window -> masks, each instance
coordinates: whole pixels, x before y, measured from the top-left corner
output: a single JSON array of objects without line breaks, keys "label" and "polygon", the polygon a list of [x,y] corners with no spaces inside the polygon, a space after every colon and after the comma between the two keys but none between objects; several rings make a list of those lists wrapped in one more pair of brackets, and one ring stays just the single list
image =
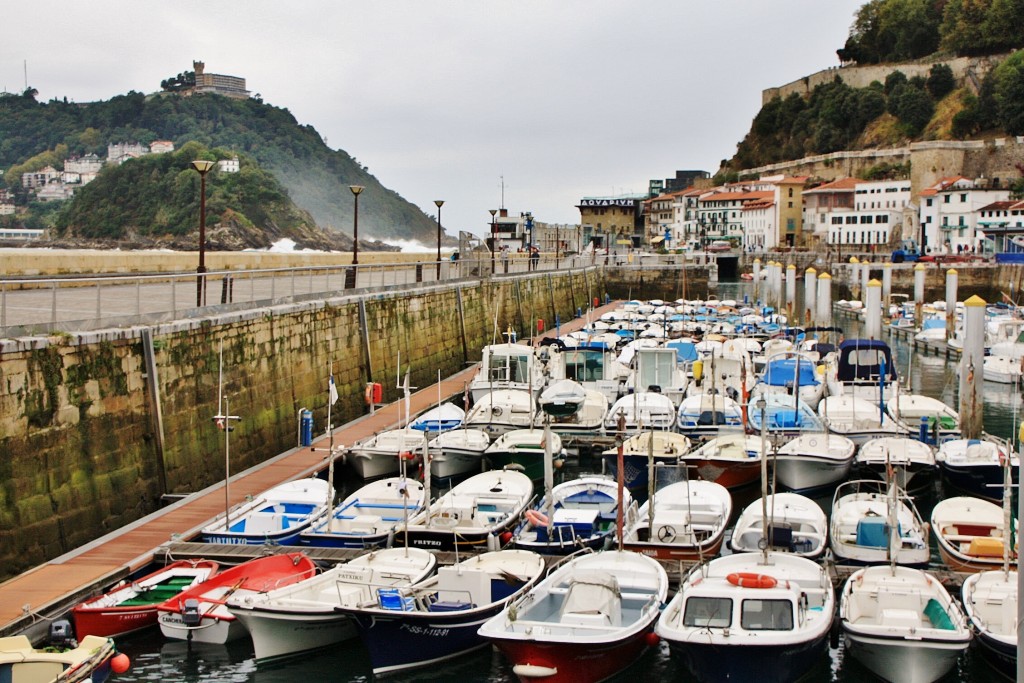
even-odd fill
[{"label": "window", "polygon": [[744,599],[741,605],[741,627],[745,630],[761,630],[784,631],[793,629],[793,614],[792,603],[787,600],[774,600]]},{"label": "window", "polygon": [[684,610],[683,623],[684,627],[699,628],[707,628],[711,627],[724,628],[731,626],[732,600],[727,598],[691,597],[686,602]]},{"label": "window", "polygon": [[966,203],[967,201],[967,194],[965,193],[960,195],[960,199],[961,203]]},{"label": "window", "polygon": [[788,188],[788,195],[789,197],[793,197],[793,188]]},{"label": "window", "polygon": [[870,215],[863,215],[861,216],[860,217],[860,224],[872,224],[874,218]]},{"label": "window", "polygon": [[944,203],[950,203],[950,194],[949,196],[948,194],[944,196]]},{"label": "window", "polygon": [[933,200],[932,198],[928,198],[926,201],[926,206],[931,207],[933,204]]}]

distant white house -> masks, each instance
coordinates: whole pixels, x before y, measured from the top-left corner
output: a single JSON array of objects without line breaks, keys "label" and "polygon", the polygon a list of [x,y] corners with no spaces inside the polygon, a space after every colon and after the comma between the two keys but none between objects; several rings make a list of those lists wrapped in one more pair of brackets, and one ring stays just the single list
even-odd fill
[{"label": "distant white house", "polygon": [[15,212],[15,205],[12,203],[0,203],[0,215],[13,215]]},{"label": "distant white house", "polygon": [[986,180],[974,180],[959,176],[942,179],[920,192],[920,219],[926,248],[955,252],[959,249],[979,248],[984,237],[979,229],[979,216],[982,209],[996,202],[1008,201],[1009,189],[989,187]]},{"label": "distant white house", "polygon": [[138,158],[150,152],[147,146],[137,143],[112,143],[108,145],[107,163],[119,165],[129,159]]},{"label": "distant white house", "polygon": [[60,179],[60,172],[51,166],[47,166],[38,171],[22,174],[22,187],[28,189],[42,188],[51,183]]},{"label": "distant white house", "polygon": [[240,168],[239,158],[236,156],[231,159],[225,159],[217,161],[218,171],[226,173],[235,173],[239,172]]},{"label": "distant white house", "polygon": [[55,182],[48,185],[38,191],[36,195],[38,200],[46,202],[53,201],[61,201],[73,197],[74,191],[71,187],[59,182]]},{"label": "distant white house", "polygon": [[167,153],[173,152],[175,148],[173,141],[161,140],[157,140],[150,143],[150,153],[154,154]]}]

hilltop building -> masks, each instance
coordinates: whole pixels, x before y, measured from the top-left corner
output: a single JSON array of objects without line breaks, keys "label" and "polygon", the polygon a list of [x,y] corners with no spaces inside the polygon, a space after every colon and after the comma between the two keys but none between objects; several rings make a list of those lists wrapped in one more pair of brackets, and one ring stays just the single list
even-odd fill
[{"label": "hilltop building", "polygon": [[204,61],[194,61],[193,66],[195,77],[195,86],[190,93],[210,93],[240,99],[247,99],[251,93],[246,88],[246,80],[240,77],[218,74],[206,73]]}]

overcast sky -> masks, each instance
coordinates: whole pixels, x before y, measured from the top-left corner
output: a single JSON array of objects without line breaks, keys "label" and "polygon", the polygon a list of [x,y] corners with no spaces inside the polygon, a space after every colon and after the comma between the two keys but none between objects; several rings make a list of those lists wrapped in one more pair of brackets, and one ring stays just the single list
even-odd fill
[{"label": "overcast sky", "polygon": [[838,64],[835,50],[843,45],[861,0],[519,0],[334,0],[289,2],[254,0],[56,2],[14,3],[4,9],[5,36],[0,41],[0,88],[20,93],[27,77],[42,101],[65,96],[79,102],[102,100],[131,91],[157,91],[161,80],[192,68],[192,59],[205,61],[208,72],[241,76],[267,103],[290,109],[300,124],[314,126],[332,148],[346,150],[387,186],[434,216],[434,199],[446,200],[441,215],[446,232],[487,232],[488,209],[504,204],[514,215],[527,210],[545,222],[577,223],[579,198],[646,192],[648,179],[672,177],[676,169],[717,170],[720,160],[731,157],[761,105],[761,91]]}]

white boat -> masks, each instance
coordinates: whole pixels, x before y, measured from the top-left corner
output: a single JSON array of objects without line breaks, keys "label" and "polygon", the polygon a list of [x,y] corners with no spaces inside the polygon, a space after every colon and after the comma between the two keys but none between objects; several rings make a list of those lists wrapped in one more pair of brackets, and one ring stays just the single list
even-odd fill
[{"label": "white boat", "polygon": [[[656,469],[664,467],[675,467],[679,458],[690,451],[692,445],[689,438],[676,432],[666,431],[645,430],[628,437],[621,443],[624,471],[624,484],[627,489],[649,491],[649,461],[652,460]],[[615,478],[617,475],[619,446],[603,450],[602,457],[605,470]]]},{"label": "white boat", "polygon": [[453,403],[442,403],[418,415],[409,425],[410,428],[426,434],[428,438],[432,438],[440,434],[460,427],[465,417],[465,409]]},{"label": "white boat", "polygon": [[604,426],[606,433],[618,432],[620,416],[624,419],[624,429],[627,434],[645,429],[664,430],[671,430],[676,420],[676,408],[670,398],[660,393],[648,391],[642,391],[624,396],[617,400],[608,411],[604,420]]},{"label": "white boat", "polygon": [[985,356],[983,363],[983,379],[990,382],[1019,385],[1024,375],[1022,368],[1022,360],[1002,355]]},{"label": "white boat", "polygon": [[801,434],[783,444],[775,453],[770,456],[776,479],[780,485],[795,491],[807,490],[827,486],[846,479],[852,467],[855,451],[855,444],[845,436],[823,432]]},{"label": "white boat", "polygon": [[557,418],[568,418],[575,414],[581,409],[586,397],[586,391],[582,385],[572,379],[563,379],[555,381],[542,391],[537,402],[543,412]]},{"label": "white boat", "polygon": [[406,427],[384,431],[356,443],[346,450],[346,460],[360,478],[368,480],[397,473],[400,468],[400,458],[403,453],[416,454],[422,452],[425,444],[425,437],[423,432]]},{"label": "white boat", "polygon": [[829,431],[847,437],[860,447],[872,440],[890,437],[906,436],[908,432],[897,424],[877,401],[872,401],[852,395],[828,396],[822,399],[818,407],[818,413]]},{"label": "white boat", "polygon": [[[877,564],[892,561],[902,565],[927,566],[930,556],[926,527],[911,499],[893,483],[870,480],[857,480],[837,486],[833,500],[829,532],[829,543],[838,563]],[[890,534],[890,530],[894,525],[898,533]]]},{"label": "white boat", "polygon": [[579,410],[571,416],[554,418],[551,423],[551,430],[562,437],[563,443],[566,447],[573,445],[595,445],[602,441],[604,419],[609,407],[609,401],[602,392],[586,388],[583,402]]},{"label": "white boat", "polygon": [[297,539],[299,535],[326,514],[330,487],[327,481],[312,477],[286,482],[260,494],[240,507],[230,510],[227,518],[219,516],[216,521],[202,529],[200,533],[203,541],[209,543],[260,545],[269,542],[287,544]]},{"label": "white boat", "polygon": [[885,404],[895,395],[898,376],[893,361],[890,347],[883,340],[871,339],[848,339],[840,343],[836,360],[826,371],[827,392],[829,396],[856,396],[872,402]]},{"label": "white boat", "polygon": [[762,374],[750,391],[752,404],[759,395],[772,394],[791,397],[795,391],[799,399],[808,405],[812,410],[817,409],[823,395],[825,384],[816,371],[816,367],[811,359],[801,354],[795,354],[791,357],[777,355],[769,359]]},{"label": "white boat", "polygon": [[873,476],[883,479],[887,476],[887,471],[890,466],[897,484],[901,489],[919,489],[933,479],[936,469],[936,454],[930,445],[908,437],[885,437],[870,441],[861,446],[855,458],[857,467],[867,471]]},{"label": "white boat", "polygon": [[1016,678],[1018,631],[1018,576],[1015,570],[994,570],[973,574],[965,580],[962,589],[962,600],[965,612],[977,634],[977,638],[983,653],[1009,681]]},{"label": "white boat", "polygon": [[970,645],[972,635],[964,614],[939,581],[925,571],[906,567],[884,565],[863,568],[853,573],[844,585],[840,602],[839,615],[849,653],[874,673],[885,680],[912,683],[930,683],[943,677],[955,666],[958,658]]},{"label": "white boat", "polygon": [[767,683],[795,681],[806,675],[827,650],[829,634],[835,612],[835,599],[831,579],[825,569],[813,561],[790,553],[766,552],[727,555],[694,567],[683,579],[678,591],[664,610],[655,632],[667,642],[673,654],[680,657],[698,681],[762,681]]},{"label": "white boat", "polygon": [[1019,456],[1000,440],[987,436],[982,439],[962,439],[947,441],[941,445],[935,457],[944,478],[949,485],[962,491],[988,500],[1001,501],[1003,496],[1003,473],[1004,465],[1008,460],[1015,480],[1019,471]]},{"label": "white boat", "polygon": [[[543,480],[544,473],[545,445],[545,432],[541,429],[516,429],[504,433],[494,440],[484,453],[484,462],[488,470],[515,469],[521,471],[535,481]],[[552,432],[550,436],[550,457],[555,461],[564,461],[566,454],[559,435]]]},{"label": "white boat", "polygon": [[685,395],[689,382],[685,369],[679,365],[677,351],[671,348],[657,347],[637,350],[634,360],[634,368],[625,382],[627,391],[656,391],[669,397],[675,405],[679,404]]},{"label": "white boat", "polygon": [[484,346],[480,369],[468,386],[475,404],[479,402],[487,393],[499,390],[513,390],[524,391],[535,398],[543,388],[545,379],[542,370],[541,364],[535,355],[534,348],[525,344],[509,343]]},{"label": "white boat", "polygon": [[471,472],[480,472],[483,466],[483,454],[491,442],[490,434],[480,429],[462,428],[440,433],[428,443],[428,452],[431,459],[431,472],[433,478],[442,480]]},{"label": "white boat", "polygon": [[342,606],[357,606],[378,601],[381,590],[406,587],[420,583],[434,573],[437,563],[435,555],[429,551],[416,548],[389,548],[370,552],[303,581],[267,592],[230,597],[227,602],[228,609],[247,629],[252,639],[257,662],[292,656],[304,652],[325,648],[356,636],[356,629],[350,618],[336,610]]},{"label": "white boat", "polygon": [[497,544],[500,533],[512,530],[527,508],[533,496],[534,486],[530,478],[521,472],[506,470],[491,470],[474,475],[455,486],[429,505],[429,511],[420,522],[412,523],[396,532],[395,542],[439,551],[479,549],[487,548],[489,543]]},{"label": "white boat", "polygon": [[126,656],[117,654],[113,639],[89,634],[71,647],[65,648],[54,647],[36,648],[26,635],[13,635],[0,638],[0,679],[7,683],[74,683],[79,682],[102,683],[110,673],[113,658]]},{"label": "white boat", "polygon": [[1016,538],[1016,523],[1013,527],[1012,541],[1007,538],[1004,510],[1000,505],[976,497],[958,496],[939,501],[932,510],[931,524],[943,562],[954,571],[969,573],[998,568],[1004,564],[1004,551],[1009,552],[1008,562],[1015,570],[1017,562],[1017,554],[1013,545]]},{"label": "white boat", "polygon": [[613,402],[620,396],[622,384],[628,371],[617,361],[614,346],[616,339],[612,338],[607,341],[591,336],[578,342],[575,348],[568,349],[551,357],[548,364],[553,378],[561,378],[572,379],[578,382],[587,390],[600,391],[609,403]]},{"label": "white boat", "polygon": [[326,516],[299,535],[299,544],[320,547],[374,548],[383,546],[396,528],[407,520],[414,520],[425,508],[424,486],[419,482],[409,478],[392,477],[369,482],[360,487],[334,508],[329,521]]},{"label": "white boat", "polygon": [[739,516],[730,540],[730,547],[735,552],[757,552],[763,549],[765,515],[767,513],[769,550],[788,552],[810,559],[818,559],[827,547],[827,536],[828,524],[825,513],[818,504],[811,499],[795,493],[776,493],[750,503]]},{"label": "white boat", "polygon": [[649,638],[668,593],[668,577],[663,567],[654,559],[626,551],[603,551],[578,556],[562,564],[531,590],[481,626],[479,633],[498,648],[521,681],[602,681],[610,678],[640,657],[650,644]]},{"label": "white boat", "polygon": [[624,548],[661,560],[679,560],[696,561],[716,556],[720,550],[732,511],[732,497],[726,488],[713,482],[698,480],[690,480],[672,483],[659,489],[641,506],[632,523],[626,526],[623,538]]},{"label": "white boat", "polygon": [[463,424],[468,428],[476,429],[486,432],[493,439],[510,430],[529,428],[534,425],[535,414],[533,397],[528,391],[509,389],[498,389],[492,392],[485,392],[475,403],[466,416]]},{"label": "white boat", "polygon": [[960,438],[960,420],[958,412],[938,399],[918,394],[901,394],[894,397],[886,406],[886,410],[902,429],[906,430],[912,437],[935,446],[948,440]]},{"label": "white boat", "polygon": [[715,437],[696,449],[682,456],[679,460],[680,464],[690,468],[702,479],[719,483],[729,489],[738,488],[758,480],[761,475],[762,455],[762,441],[760,437],[739,433],[731,433]]},{"label": "white boat", "polygon": [[723,429],[730,430],[743,429],[743,414],[739,403],[725,395],[700,393],[686,398],[680,403],[676,417],[676,426],[680,432],[692,438],[703,438],[716,436]]}]

